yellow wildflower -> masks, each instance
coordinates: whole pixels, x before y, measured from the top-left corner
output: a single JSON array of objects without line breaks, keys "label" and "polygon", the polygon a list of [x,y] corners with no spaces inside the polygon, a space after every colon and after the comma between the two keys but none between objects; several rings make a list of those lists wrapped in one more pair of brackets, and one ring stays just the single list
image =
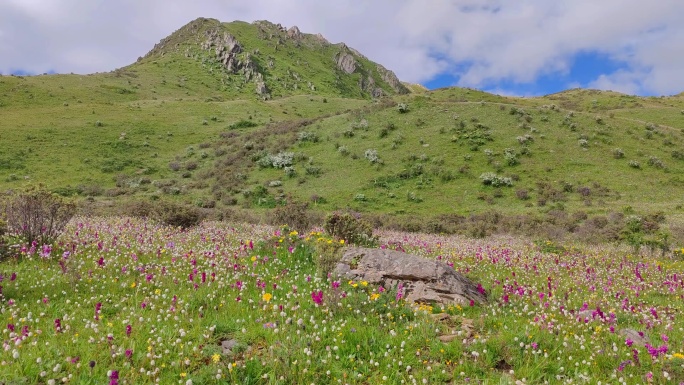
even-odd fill
[{"label": "yellow wildflower", "polygon": [[217,353],[212,355],[212,359],[214,363],[218,363],[219,362],[221,358],[220,354]]},{"label": "yellow wildflower", "polygon": [[256,256],[252,256],[251,259],[252,262],[256,261],[257,257]]},{"label": "yellow wildflower", "polygon": [[135,288],[137,286],[136,282],[132,282],[134,283],[131,283],[130,287],[133,288]]},{"label": "yellow wildflower", "polygon": [[269,293],[265,293],[262,295],[262,299],[267,302],[268,302],[272,299],[272,295]]},{"label": "yellow wildflower", "polygon": [[366,286],[368,286],[368,282],[366,281],[361,281],[361,285],[365,287]]},{"label": "yellow wildflower", "polygon": [[181,374],[180,372],[180,377],[183,378],[184,378],[188,375],[187,374],[186,372],[182,372]]},{"label": "yellow wildflower", "polygon": [[380,296],[381,295],[377,293],[373,293],[372,295],[371,293],[370,299],[373,301],[377,300]]}]

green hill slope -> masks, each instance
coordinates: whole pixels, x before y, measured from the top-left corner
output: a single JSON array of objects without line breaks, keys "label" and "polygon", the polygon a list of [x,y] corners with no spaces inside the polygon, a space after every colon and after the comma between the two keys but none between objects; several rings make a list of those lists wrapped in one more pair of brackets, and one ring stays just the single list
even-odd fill
[{"label": "green hill slope", "polygon": [[572,90],[537,98],[502,97],[471,89],[449,88],[427,92],[419,86],[401,83],[394,74],[343,44],[331,44],[319,35],[302,34],[295,26],[289,29],[268,22],[224,23],[211,19],[196,19],[163,40],[137,62],[112,72],[88,75],[5,76],[0,79],[0,184],[5,190],[40,181],[62,195],[89,196],[98,201],[171,198],[200,206],[221,209],[236,206],[252,209],[272,208],[290,196],[322,211],[348,208],[364,212],[420,217],[442,214],[465,215],[493,210],[513,215],[561,210],[595,213],[641,211],[662,211],[682,217],[684,177],[684,96],[646,98],[592,90]]}]

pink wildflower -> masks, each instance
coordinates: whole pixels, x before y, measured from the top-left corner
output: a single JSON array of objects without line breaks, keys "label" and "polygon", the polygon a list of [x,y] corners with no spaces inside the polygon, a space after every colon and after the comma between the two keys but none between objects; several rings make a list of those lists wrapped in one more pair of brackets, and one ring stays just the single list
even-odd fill
[{"label": "pink wildflower", "polygon": [[311,293],[311,297],[315,304],[320,305],[322,305],[323,301],[323,292],[319,290],[317,294],[315,291]]}]

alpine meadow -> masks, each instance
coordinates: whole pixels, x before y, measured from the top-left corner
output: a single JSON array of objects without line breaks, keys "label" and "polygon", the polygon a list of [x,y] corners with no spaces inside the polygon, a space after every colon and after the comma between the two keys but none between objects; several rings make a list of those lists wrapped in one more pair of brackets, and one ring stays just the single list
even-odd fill
[{"label": "alpine meadow", "polygon": [[681,384],[684,376],[684,95],[645,97],[588,89],[574,89],[538,97],[505,97],[470,88],[450,87],[432,90],[406,82],[350,46],[266,21],[225,23],[200,17],[166,37],[133,64],[101,74],[0,75],[0,384],[464,384]]}]

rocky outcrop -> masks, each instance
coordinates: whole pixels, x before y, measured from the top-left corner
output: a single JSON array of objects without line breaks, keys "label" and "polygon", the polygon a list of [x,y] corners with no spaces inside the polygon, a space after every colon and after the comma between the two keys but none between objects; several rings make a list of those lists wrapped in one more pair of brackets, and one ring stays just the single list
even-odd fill
[{"label": "rocky outcrop", "polygon": [[384,95],[384,91],[376,85],[375,79],[370,75],[366,77],[362,77],[359,81],[359,85],[362,90],[369,93],[373,98],[378,98]]},{"label": "rocky outcrop", "polygon": [[302,35],[300,31],[297,26],[294,26],[287,30],[287,34],[288,38],[296,40],[300,40],[302,37]]},{"label": "rocky outcrop", "polygon": [[202,49],[209,50],[213,49],[217,59],[220,61],[229,73],[236,73],[240,70],[241,64],[239,61],[238,54],[242,53],[242,47],[234,36],[226,32],[221,35],[218,29],[213,29],[206,31],[207,40],[201,45]]},{"label": "rocky outcrop", "polygon": [[400,94],[406,94],[411,92],[397,77],[393,72],[378,64],[377,66],[377,70],[381,77],[383,81],[387,83],[394,91]]},{"label": "rocky outcrop", "polygon": [[268,94],[269,91],[266,85],[262,80],[256,82],[256,93],[259,95],[264,95]]},{"label": "rocky outcrop", "polygon": [[318,33],[319,34],[314,35],[315,40],[321,44],[322,45],[327,45],[331,44],[329,42],[322,34]]},{"label": "rocky outcrop", "polygon": [[351,247],[346,249],[340,261],[334,270],[333,274],[347,279],[364,280],[370,283],[381,285],[387,288],[401,288],[402,294],[407,301],[419,303],[462,304],[469,304],[471,300],[476,303],[483,303],[487,301],[486,291],[444,263],[393,250]]},{"label": "rocky outcrop", "polygon": [[269,90],[257,65],[251,54],[243,52],[243,47],[234,36],[226,32],[220,33],[219,29],[211,29],[206,31],[206,40],[202,43],[201,48],[207,50],[213,51],[217,60],[221,63],[227,72],[231,74],[243,74],[245,82],[253,81],[255,84],[255,92],[259,95],[264,96],[268,94]]},{"label": "rocky outcrop", "polygon": [[356,71],[357,63],[355,58],[350,52],[341,51],[335,57],[337,68],[348,74],[354,73],[355,69]]}]

